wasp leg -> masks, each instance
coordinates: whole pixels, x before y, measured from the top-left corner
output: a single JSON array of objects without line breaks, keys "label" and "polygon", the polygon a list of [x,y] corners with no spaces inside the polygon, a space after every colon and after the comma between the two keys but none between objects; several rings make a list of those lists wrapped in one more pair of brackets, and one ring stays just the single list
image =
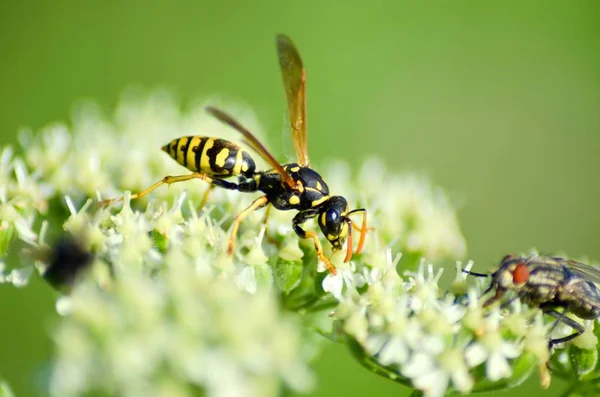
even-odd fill
[{"label": "wasp leg", "polygon": [[572,340],[582,334],[585,330],[583,326],[571,318],[566,316],[568,312],[568,308],[564,308],[563,312],[559,312],[555,310],[541,307],[544,313],[547,314],[556,319],[555,323],[554,323],[549,332],[552,332],[557,325],[562,322],[572,328],[575,332],[568,336],[556,339],[551,339],[549,342],[549,348],[551,349],[558,344],[567,342]]},{"label": "wasp leg", "polygon": [[347,252],[345,257],[344,262],[345,263],[349,262],[352,256],[353,243],[352,242],[352,221],[348,219],[347,224],[348,224],[347,245]]},{"label": "wasp leg", "polygon": [[272,206],[270,205],[266,207],[265,216],[263,220],[263,225],[265,229],[265,237],[268,242],[275,245],[277,242],[277,240],[276,239],[269,236],[267,232],[267,224],[268,220],[271,210]]},{"label": "wasp leg", "polygon": [[206,204],[208,200],[208,198],[212,190],[214,189],[215,185],[211,184],[207,189],[204,194],[200,203],[197,208],[198,211],[200,211]]},{"label": "wasp leg", "polygon": [[[231,190],[240,190],[237,184],[229,182],[216,178],[212,178],[205,174],[199,173],[191,173],[193,174],[174,176],[166,176],[161,180],[141,192],[133,194],[129,198],[134,199],[144,196],[164,184],[171,185],[169,184],[186,181],[193,179],[201,179],[212,185]],[[116,202],[122,201],[123,197],[116,199],[103,200],[99,204],[103,206]]]},{"label": "wasp leg", "polygon": [[265,216],[263,220],[263,225],[267,226],[267,222],[270,214],[271,209],[271,205],[270,207],[269,205],[265,211]]},{"label": "wasp leg", "polygon": [[321,261],[325,263],[330,273],[336,275],[336,270],[332,263],[325,255],[321,244],[317,234],[311,231],[305,231],[300,225],[309,219],[314,217],[317,215],[317,211],[312,210],[300,211],[292,220],[294,232],[301,238],[305,239],[312,238],[314,243],[315,250],[318,257]]},{"label": "wasp leg", "polygon": [[236,216],[233,223],[232,231],[230,236],[227,253],[232,256],[234,248],[236,236],[239,228],[239,224],[252,212],[261,208],[268,204],[268,199],[266,195],[265,195],[258,198],[251,203],[246,209]]}]

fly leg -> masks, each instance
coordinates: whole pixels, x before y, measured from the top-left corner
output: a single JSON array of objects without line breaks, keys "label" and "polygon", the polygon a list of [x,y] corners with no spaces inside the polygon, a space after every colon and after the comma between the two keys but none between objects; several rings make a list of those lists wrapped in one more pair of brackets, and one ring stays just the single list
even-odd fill
[{"label": "fly leg", "polygon": [[566,316],[569,310],[569,307],[564,307],[562,312],[559,312],[552,307],[543,307],[544,305],[539,306],[543,311],[544,314],[547,314],[556,319],[555,323],[554,323],[549,332],[550,333],[554,330],[559,323],[562,322],[572,328],[575,332],[568,336],[556,339],[551,339],[549,342],[549,348],[551,349],[558,344],[567,342],[572,340],[582,334],[585,330],[582,325],[571,318]]},{"label": "fly leg", "polygon": [[527,293],[523,290],[522,289],[519,293],[512,297],[507,301],[501,304],[500,308],[502,309],[506,309],[508,307],[515,301],[519,300],[525,296],[526,294]]},{"label": "fly leg", "polygon": [[300,211],[292,220],[293,225],[293,229],[298,236],[303,239],[313,239],[314,246],[316,253],[318,257],[327,267],[330,273],[336,275],[336,270],[334,266],[328,258],[324,254],[322,246],[318,237],[317,233],[310,231],[305,231],[300,225],[311,218],[315,217],[318,213],[317,211],[313,210]]}]

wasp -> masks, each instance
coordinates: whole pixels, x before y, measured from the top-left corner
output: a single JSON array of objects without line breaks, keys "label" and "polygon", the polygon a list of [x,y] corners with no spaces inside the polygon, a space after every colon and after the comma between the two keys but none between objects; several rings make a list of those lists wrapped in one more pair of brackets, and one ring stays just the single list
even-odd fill
[{"label": "wasp", "polygon": [[[206,111],[241,134],[243,142],[261,156],[272,168],[265,171],[257,171],[254,160],[249,153],[236,144],[226,140],[211,137],[189,136],[175,139],[161,149],[193,173],[184,175],[167,176],[142,192],[132,194],[131,198],[142,197],[162,185],[196,179],[200,179],[210,184],[210,188],[216,187],[248,193],[260,191],[264,194],[256,199],[234,219],[228,245],[228,254],[232,255],[239,225],[249,214],[268,205],[280,210],[298,210],[292,222],[295,233],[302,239],[312,239],[317,256],[335,275],[335,267],[325,255],[318,236],[315,232],[305,230],[301,225],[315,216],[322,232],[335,250],[341,250],[347,240],[347,251],[344,261],[348,262],[352,256],[352,229],[361,231],[356,253],[361,253],[367,230],[367,211],[363,208],[349,210],[347,201],[344,197],[331,194],[327,185],[321,176],[311,168],[307,148],[306,98],[306,71],[298,51],[290,38],[280,34],[276,38],[277,53],[288,107],[290,126],[296,154],[296,163],[280,164],[251,132],[231,116],[223,111],[209,106]],[[351,220],[350,215],[362,214],[361,228]],[[238,177],[238,183],[225,180],[232,177]],[[115,200],[105,200],[101,204],[109,204]]]},{"label": "wasp", "polygon": [[[498,269],[490,275],[466,271],[466,273],[480,277],[491,277],[492,281],[483,296],[495,289],[494,295],[485,302],[483,306],[488,306],[502,299],[508,291],[515,291],[516,295],[509,301],[503,304],[504,307],[514,299],[520,299],[523,303],[540,308],[544,313],[556,319],[553,330],[560,321],[574,329],[574,333],[564,337],[550,340],[549,347],[572,340],[584,332],[584,326],[567,316],[569,312],[582,319],[588,320],[597,318],[600,314],[600,292],[595,283],[600,283],[600,269],[595,267],[571,260],[559,257],[541,255],[523,256],[517,256],[510,254],[503,258]],[[562,309],[561,313],[556,309]]]}]

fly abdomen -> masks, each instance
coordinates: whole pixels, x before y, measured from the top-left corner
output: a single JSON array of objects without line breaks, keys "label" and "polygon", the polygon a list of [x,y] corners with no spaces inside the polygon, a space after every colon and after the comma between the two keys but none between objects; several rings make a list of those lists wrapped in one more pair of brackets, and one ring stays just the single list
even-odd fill
[{"label": "fly abdomen", "polygon": [[196,136],[186,136],[173,140],[161,148],[181,165],[194,172],[198,172],[212,176],[226,177],[233,176],[244,176],[250,178],[255,172],[255,164],[249,153],[244,150],[237,145],[227,140],[216,138]]}]

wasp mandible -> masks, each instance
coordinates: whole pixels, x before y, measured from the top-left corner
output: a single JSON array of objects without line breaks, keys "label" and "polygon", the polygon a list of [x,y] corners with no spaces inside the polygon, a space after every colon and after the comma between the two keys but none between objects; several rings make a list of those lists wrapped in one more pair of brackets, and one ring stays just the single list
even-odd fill
[{"label": "wasp mandible", "polygon": [[[335,250],[341,250],[347,240],[347,251],[344,261],[348,262],[352,255],[352,229],[360,230],[360,238],[356,250],[356,254],[361,253],[367,230],[367,214],[365,209],[361,208],[350,211],[346,199],[341,196],[331,195],[327,185],[319,174],[310,167],[307,145],[306,110],[306,72],[299,54],[291,39],[284,35],[277,35],[276,40],[278,57],[287,101],[291,130],[297,159],[296,163],[280,164],[254,135],[230,115],[214,107],[205,108],[209,113],[242,134],[243,141],[266,161],[273,168],[265,171],[256,171],[255,163],[249,153],[232,142],[212,137],[190,136],[175,139],[161,148],[181,165],[189,169],[193,173],[179,176],[167,176],[141,192],[131,195],[131,199],[142,197],[162,185],[201,178],[212,186],[243,192],[261,192],[265,194],[256,199],[234,219],[227,253],[233,253],[236,236],[240,223],[251,213],[270,204],[278,210],[298,210],[292,222],[295,233],[302,239],[312,239],[318,258],[326,264],[331,273],[335,273],[335,267],[325,255],[318,236],[315,232],[304,230],[301,225],[308,220],[316,217],[320,229]],[[358,226],[349,217],[355,214],[362,214],[362,226]],[[238,177],[238,183],[226,181],[229,177]],[[115,200],[106,200],[100,203],[106,205]]]},{"label": "wasp mandible", "polygon": [[[600,284],[600,269],[586,264],[563,258],[543,255],[517,256],[511,254],[504,257],[501,262],[498,269],[490,275],[481,273],[466,271],[466,273],[479,277],[491,277],[492,281],[483,296],[495,289],[495,294],[484,303],[484,308],[502,299],[508,291],[515,291],[516,295],[502,306],[508,305],[513,299],[520,299],[523,303],[540,308],[545,313],[556,319],[553,329],[558,323],[562,322],[574,329],[574,333],[565,337],[550,340],[549,347],[572,340],[584,332],[584,327],[578,322],[567,316],[569,312],[582,319],[588,320],[597,318],[600,314],[600,292],[595,283]],[[562,308],[561,313],[557,310]]]}]

